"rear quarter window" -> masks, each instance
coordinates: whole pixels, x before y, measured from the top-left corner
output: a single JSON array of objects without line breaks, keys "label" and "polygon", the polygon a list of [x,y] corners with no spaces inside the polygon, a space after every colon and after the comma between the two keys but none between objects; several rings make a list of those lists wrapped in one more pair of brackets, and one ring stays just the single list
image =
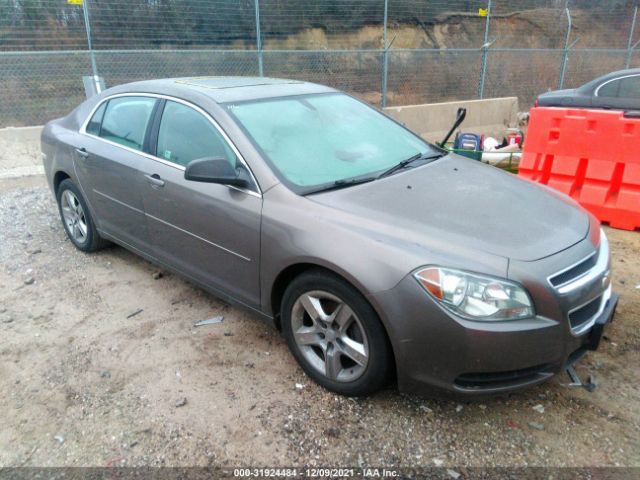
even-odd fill
[{"label": "rear quarter window", "polygon": [[597,94],[598,97],[618,97],[618,94],[620,86],[620,80],[619,79],[611,81],[601,86],[598,91]]},{"label": "rear quarter window", "polygon": [[103,102],[93,115],[86,128],[87,133],[95,135],[99,135],[101,125],[105,110],[106,110],[106,106],[108,102]]}]

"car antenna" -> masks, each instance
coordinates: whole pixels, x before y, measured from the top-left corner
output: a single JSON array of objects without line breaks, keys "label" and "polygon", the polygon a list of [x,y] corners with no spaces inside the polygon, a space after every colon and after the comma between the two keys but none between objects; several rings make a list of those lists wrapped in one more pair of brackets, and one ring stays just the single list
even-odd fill
[{"label": "car antenna", "polygon": [[462,107],[457,109],[456,119],[453,125],[442,141],[436,144],[440,147],[444,148],[446,143],[455,130],[455,129],[459,127],[464,120],[466,116],[466,108]]}]

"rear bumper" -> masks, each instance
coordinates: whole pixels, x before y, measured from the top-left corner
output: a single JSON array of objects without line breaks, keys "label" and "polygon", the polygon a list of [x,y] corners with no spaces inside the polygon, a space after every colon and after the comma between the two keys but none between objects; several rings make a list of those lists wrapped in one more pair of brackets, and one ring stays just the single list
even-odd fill
[{"label": "rear bumper", "polygon": [[568,363],[573,363],[587,351],[598,347],[604,326],[612,319],[618,299],[617,294],[611,294],[592,326],[580,335],[573,334],[566,321],[557,321],[540,315],[532,319],[504,322],[476,322],[462,319],[444,309],[428,296],[410,275],[391,290],[370,296],[370,300],[382,315],[391,338],[396,360],[399,389],[404,392],[431,395],[446,392],[469,396],[478,396],[503,393],[540,383],[562,371]]}]

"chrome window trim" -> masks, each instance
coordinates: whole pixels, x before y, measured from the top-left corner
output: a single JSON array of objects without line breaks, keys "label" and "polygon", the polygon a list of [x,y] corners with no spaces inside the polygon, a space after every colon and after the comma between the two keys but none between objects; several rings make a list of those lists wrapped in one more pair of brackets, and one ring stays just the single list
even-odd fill
[{"label": "chrome window trim", "polygon": [[590,258],[597,253],[595,252],[570,266],[552,274],[547,279],[548,284],[562,295],[569,293],[589,283],[597,278],[607,272],[609,260],[609,244],[606,235],[601,230],[600,239],[600,246],[598,252],[598,257],[596,263],[591,269],[579,276],[569,282],[556,286],[551,283],[551,279],[567,271]]},{"label": "chrome window trim", "polygon": [[[618,81],[627,78],[635,77],[639,77],[640,75],[640,74],[631,74],[623,76],[622,76],[611,79],[608,80],[598,86],[594,92],[594,97],[599,97],[599,93],[600,89],[606,85],[615,81]],[[600,97],[603,98],[618,98],[616,97]]]},{"label": "chrome window trim", "polygon": [[220,134],[247,170],[255,186],[258,191],[251,190],[229,185],[224,185],[229,188],[254,196],[258,198],[262,198],[262,193],[258,182],[248,164],[235,145],[228,136],[211,115],[200,107],[192,103],[185,100],[167,95],[143,92],[126,92],[124,93],[114,94],[104,98],[93,107],[79,129],[79,133],[86,136],[100,140],[110,145],[112,145],[182,171],[186,171],[185,167],[139,150],[134,149],[86,132],[88,124],[95,113],[100,106],[111,99],[123,97],[146,97],[169,100],[182,104],[193,109],[204,116],[214,127]]}]

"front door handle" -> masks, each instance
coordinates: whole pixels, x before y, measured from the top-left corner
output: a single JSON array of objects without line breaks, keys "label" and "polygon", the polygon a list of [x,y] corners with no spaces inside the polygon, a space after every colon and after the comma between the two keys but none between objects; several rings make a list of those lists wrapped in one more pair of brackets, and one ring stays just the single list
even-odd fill
[{"label": "front door handle", "polygon": [[82,158],[84,159],[88,158],[89,154],[85,148],[83,147],[79,147],[81,148],[75,148],[76,153]]},{"label": "front door handle", "polygon": [[157,187],[162,187],[166,184],[165,183],[160,177],[158,174],[145,174],[144,176],[151,185]]}]

